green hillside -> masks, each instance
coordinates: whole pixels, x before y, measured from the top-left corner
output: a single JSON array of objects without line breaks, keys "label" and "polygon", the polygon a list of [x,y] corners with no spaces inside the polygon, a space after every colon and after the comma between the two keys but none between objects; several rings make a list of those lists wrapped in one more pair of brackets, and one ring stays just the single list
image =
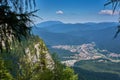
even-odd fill
[{"label": "green hillside", "polygon": [[120,78],[120,67],[119,69],[120,63],[114,63],[107,61],[109,62],[98,62],[98,60],[94,61],[96,60],[92,60],[90,61],[81,61],[76,63],[74,68],[75,72],[79,74],[79,79],[82,75],[84,78],[84,80],[119,80]]},{"label": "green hillside", "polygon": [[47,48],[43,41],[43,40],[38,37],[34,36],[33,36],[27,40],[20,42],[22,43],[15,42],[13,47],[12,45],[9,53],[4,50],[5,51],[0,54],[0,64],[1,62],[0,69],[0,80],[77,80],[77,76],[71,68],[63,66],[59,61],[58,61],[56,56],[52,57],[51,57],[50,53],[49,53]]}]

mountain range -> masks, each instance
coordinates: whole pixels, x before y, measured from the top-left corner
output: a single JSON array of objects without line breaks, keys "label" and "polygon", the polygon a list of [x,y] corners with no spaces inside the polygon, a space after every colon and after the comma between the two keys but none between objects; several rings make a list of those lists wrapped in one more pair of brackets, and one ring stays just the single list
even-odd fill
[{"label": "mountain range", "polygon": [[33,33],[41,37],[45,42],[48,46],[59,45],[79,45],[84,43],[88,43],[95,42],[96,46],[97,47],[101,49],[105,49],[112,52],[120,53],[120,48],[119,50],[120,45],[119,40],[120,42],[120,35],[117,36],[117,38],[114,38],[114,36],[117,31],[117,29],[118,23],[112,22],[93,23],[79,23],[73,24],[69,23],[65,23],[58,21],[46,21],[48,22],[43,22],[39,24],[35,25],[38,26],[33,28]]}]

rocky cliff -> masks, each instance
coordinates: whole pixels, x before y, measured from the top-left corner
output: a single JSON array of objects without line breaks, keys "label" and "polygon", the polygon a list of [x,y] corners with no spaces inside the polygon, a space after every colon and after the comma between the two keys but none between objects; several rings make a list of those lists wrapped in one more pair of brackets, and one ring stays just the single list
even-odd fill
[{"label": "rocky cliff", "polygon": [[41,63],[40,66],[46,66],[46,68],[51,69],[53,69],[54,61],[53,61],[49,52],[45,44],[42,40],[43,39],[37,38],[36,39],[34,38],[35,39],[33,43],[32,44],[28,44],[28,45],[25,49],[25,54],[27,55],[24,55],[24,59],[25,59],[30,63],[34,64],[37,63]]}]

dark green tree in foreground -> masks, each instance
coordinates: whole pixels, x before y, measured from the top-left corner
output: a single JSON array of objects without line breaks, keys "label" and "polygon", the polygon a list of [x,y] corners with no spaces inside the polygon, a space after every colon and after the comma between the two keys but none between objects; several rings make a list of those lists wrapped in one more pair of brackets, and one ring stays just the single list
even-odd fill
[{"label": "dark green tree in foreground", "polygon": [[32,22],[31,17],[37,16],[33,13],[37,11],[31,11],[30,12],[31,8],[35,7],[36,3],[35,5],[35,0],[0,0],[0,52],[4,52],[2,51],[4,50],[8,52],[10,49],[11,44],[15,41],[16,41],[16,40],[20,42],[21,41],[25,39],[30,36],[31,32],[30,34],[31,29],[30,25]]},{"label": "dark green tree in foreground", "polygon": [[108,5],[112,4],[113,13],[114,15],[115,10],[119,10],[119,23],[118,27],[117,25],[118,29],[114,37],[115,39],[120,32],[120,0],[107,0],[109,1],[105,4],[104,5],[104,6],[108,6]]}]

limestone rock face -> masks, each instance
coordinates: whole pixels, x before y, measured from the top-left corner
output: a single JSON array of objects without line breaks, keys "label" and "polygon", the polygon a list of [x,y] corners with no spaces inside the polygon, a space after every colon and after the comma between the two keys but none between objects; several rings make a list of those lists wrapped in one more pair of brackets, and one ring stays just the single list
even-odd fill
[{"label": "limestone rock face", "polygon": [[37,40],[35,38],[35,40],[32,44],[28,44],[28,45],[25,49],[25,54],[27,55],[24,55],[24,59],[27,59],[25,60],[33,65],[36,63],[39,63],[41,65],[39,66],[44,66],[49,69],[53,69],[54,67],[54,61],[53,61],[51,56],[45,44],[41,39]]}]

